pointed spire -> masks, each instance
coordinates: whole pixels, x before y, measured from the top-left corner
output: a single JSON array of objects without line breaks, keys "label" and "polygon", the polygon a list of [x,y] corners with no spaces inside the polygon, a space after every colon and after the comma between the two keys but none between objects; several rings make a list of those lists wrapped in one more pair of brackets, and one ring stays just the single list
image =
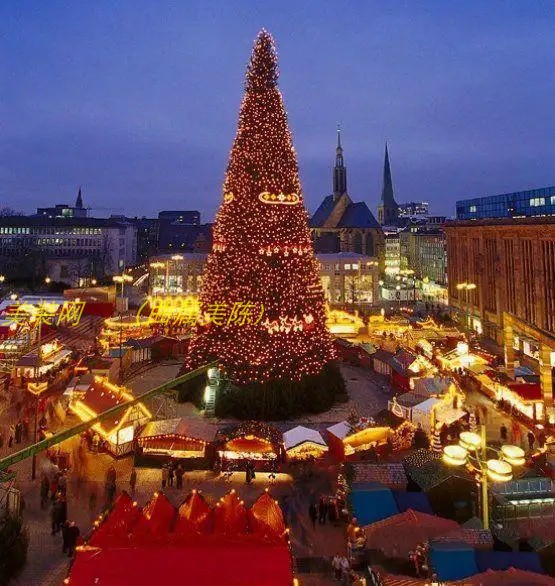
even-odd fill
[{"label": "pointed spire", "polygon": [[78,190],[78,193],[75,205],[76,208],[82,209],[83,208],[82,191],[81,185]]},{"label": "pointed spire", "polygon": [[346,168],[344,164],[343,151],[341,143],[341,129],[339,123],[337,126],[337,141],[335,165],[333,171],[333,195],[338,196],[347,193],[347,179]]},{"label": "pointed spire", "polygon": [[381,200],[383,204],[396,207],[397,205],[394,198],[394,193],[390,165],[387,140],[386,142],[385,147],[385,152],[383,174],[383,179],[382,196]]}]

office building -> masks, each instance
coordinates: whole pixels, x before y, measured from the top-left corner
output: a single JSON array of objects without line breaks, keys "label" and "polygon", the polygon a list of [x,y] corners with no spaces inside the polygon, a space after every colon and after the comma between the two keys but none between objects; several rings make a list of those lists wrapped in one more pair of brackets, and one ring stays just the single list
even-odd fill
[{"label": "office building", "polygon": [[[378,298],[378,262],[375,258],[355,253],[341,252],[343,253],[327,253],[315,255],[320,266],[321,281],[326,298],[331,304],[374,304]],[[149,292],[153,295],[199,295],[201,289],[202,275],[207,256],[206,253],[191,252],[178,254],[157,254],[149,260]]]},{"label": "office building", "polygon": [[45,217],[50,219],[55,218],[86,218],[88,214],[88,210],[83,206],[82,189],[79,188],[75,204],[74,206],[66,204],[57,204],[52,207],[38,208],[35,216]]},{"label": "office building", "polygon": [[447,242],[449,302],[474,329],[504,345],[508,373],[513,372],[515,356],[534,361],[541,375],[541,390],[546,407],[553,407],[553,368],[555,364],[555,217],[531,218],[448,221],[444,226]]},{"label": "office building", "polygon": [[426,218],[429,214],[429,202],[408,202],[406,203],[402,203],[398,205],[399,218]]},{"label": "office building", "polygon": [[158,250],[160,251],[180,253],[185,252],[209,252],[212,245],[212,224],[200,224],[200,212],[196,211],[161,211],[158,216]]},{"label": "office building", "polygon": [[50,277],[53,281],[62,282],[72,286],[77,286],[92,278],[115,273],[136,264],[136,227],[124,219],[111,218],[107,219],[83,218],[70,216],[62,217],[42,216],[13,216],[0,218],[0,270],[8,279],[29,279],[34,281],[38,277]]},{"label": "office building", "polygon": [[542,216],[555,216],[555,186],[496,195],[456,201],[456,216],[458,220],[468,220],[494,218],[512,218]]}]

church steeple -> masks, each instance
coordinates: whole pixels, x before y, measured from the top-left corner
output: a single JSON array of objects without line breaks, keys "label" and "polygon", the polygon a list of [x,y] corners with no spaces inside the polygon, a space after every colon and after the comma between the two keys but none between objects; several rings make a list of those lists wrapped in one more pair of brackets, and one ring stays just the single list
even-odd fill
[{"label": "church steeple", "polygon": [[79,209],[83,209],[84,205],[83,207],[82,192],[81,187],[79,187],[78,192],[77,198],[76,200],[75,207]]},{"label": "church steeple", "polygon": [[343,151],[341,143],[341,130],[339,124],[337,127],[337,141],[335,165],[333,171],[333,196],[339,196],[347,193],[347,175],[346,168],[344,164]]},{"label": "church steeple", "polygon": [[398,205],[394,199],[394,195],[387,142],[386,141],[383,174],[383,180],[381,202],[378,208],[378,220],[381,225],[396,225],[398,218]]}]

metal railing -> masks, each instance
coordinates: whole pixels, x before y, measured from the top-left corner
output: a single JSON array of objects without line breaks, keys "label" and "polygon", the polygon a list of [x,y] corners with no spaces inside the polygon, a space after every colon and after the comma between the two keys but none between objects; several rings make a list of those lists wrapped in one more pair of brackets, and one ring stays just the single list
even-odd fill
[{"label": "metal railing", "polygon": [[158,394],[169,390],[176,386],[194,378],[202,374],[212,367],[217,366],[217,362],[214,361],[162,384],[131,400],[118,405],[105,411],[97,416],[68,429],[53,435],[12,454],[0,460],[0,472],[21,461],[33,456],[76,435],[80,434],[88,430],[92,426],[123,411],[136,404],[144,401]]}]

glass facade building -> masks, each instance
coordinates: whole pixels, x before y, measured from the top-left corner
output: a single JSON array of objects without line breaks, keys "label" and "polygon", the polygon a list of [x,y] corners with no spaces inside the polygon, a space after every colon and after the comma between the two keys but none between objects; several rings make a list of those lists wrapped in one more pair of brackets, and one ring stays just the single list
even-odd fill
[{"label": "glass facade building", "polygon": [[511,218],[541,216],[555,216],[555,186],[484,197],[456,201],[456,215],[458,220],[465,220],[495,218]]}]

